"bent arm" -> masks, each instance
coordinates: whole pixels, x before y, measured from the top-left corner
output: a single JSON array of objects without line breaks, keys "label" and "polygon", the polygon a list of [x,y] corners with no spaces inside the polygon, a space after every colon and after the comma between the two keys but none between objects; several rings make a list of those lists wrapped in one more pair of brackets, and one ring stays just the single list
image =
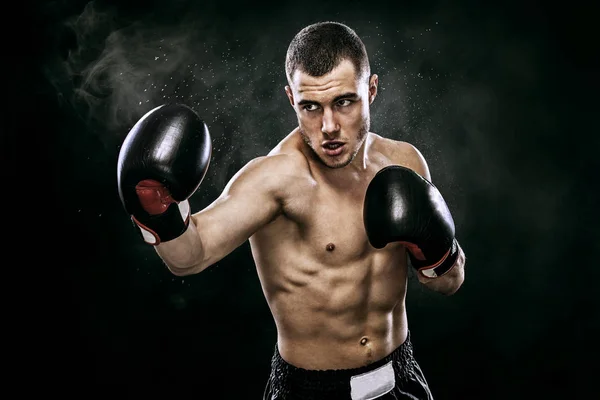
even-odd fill
[{"label": "bent arm", "polygon": [[[453,266],[448,272],[441,276],[434,278],[429,278],[417,271],[418,280],[429,289],[445,295],[452,295],[461,287],[464,281],[465,274],[464,267],[466,260],[465,255],[458,241],[458,256]],[[400,156],[404,161],[406,166],[410,168],[431,182],[432,181],[429,168],[425,159],[418,149],[412,145],[404,142],[401,148]]]},{"label": "bent arm", "polygon": [[275,218],[281,211],[281,183],[277,175],[282,156],[255,158],[239,171],[230,181],[220,196],[211,204],[203,210],[192,215],[188,229],[184,234],[176,239],[160,244],[154,248],[173,274],[183,276],[198,273],[222,259],[246,241],[252,234]]}]

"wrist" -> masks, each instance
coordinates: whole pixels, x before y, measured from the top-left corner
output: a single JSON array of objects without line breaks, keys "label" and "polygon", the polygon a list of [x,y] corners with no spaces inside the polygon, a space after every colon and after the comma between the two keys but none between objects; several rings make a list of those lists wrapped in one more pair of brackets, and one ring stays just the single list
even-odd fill
[{"label": "wrist", "polygon": [[134,224],[137,228],[145,242],[155,246],[161,243],[175,239],[180,236],[186,231],[189,224],[191,213],[188,199],[177,203],[172,203],[163,213],[156,215],[152,215],[148,213],[137,215],[132,215],[131,217]]},{"label": "wrist", "polygon": [[418,272],[427,278],[435,278],[440,277],[446,274],[452,270],[457,263],[459,252],[459,247],[456,238],[454,238],[451,245],[449,249],[441,260],[436,263],[432,265],[420,267],[417,266]]}]

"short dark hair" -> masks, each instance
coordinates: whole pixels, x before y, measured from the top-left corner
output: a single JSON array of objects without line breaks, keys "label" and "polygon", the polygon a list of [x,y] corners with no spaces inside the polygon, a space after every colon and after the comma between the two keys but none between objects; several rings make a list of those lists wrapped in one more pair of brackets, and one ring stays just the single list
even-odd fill
[{"label": "short dark hair", "polygon": [[370,76],[370,66],[365,46],[354,30],[343,24],[335,22],[328,21],[312,24],[302,29],[292,40],[288,48],[285,65],[287,78],[291,82],[294,72],[298,69],[311,76],[320,77],[332,71],[342,60],[347,59],[353,63],[358,76],[364,73]]}]

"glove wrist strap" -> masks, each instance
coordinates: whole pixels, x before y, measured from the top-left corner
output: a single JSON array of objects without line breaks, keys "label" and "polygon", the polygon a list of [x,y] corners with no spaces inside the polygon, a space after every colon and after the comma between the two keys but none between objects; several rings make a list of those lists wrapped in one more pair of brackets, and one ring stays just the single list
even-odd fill
[{"label": "glove wrist strap", "polygon": [[158,215],[147,215],[143,217],[139,217],[131,216],[132,221],[137,228],[146,243],[156,246],[158,244],[172,240],[180,236],[186,231],[189,224],[190,216],[190,209],[189,200],[171,204],[165,212]]},{"label": "glove wrist strap", "polygon": [[459,250],[458,244],[456,238],[454,238],[450,249],[445,257],[441,262],[436,265],[419,269],[419,272],[428,278],[436,278],[444,275],[450,271],[456,264],[458,258]]}]

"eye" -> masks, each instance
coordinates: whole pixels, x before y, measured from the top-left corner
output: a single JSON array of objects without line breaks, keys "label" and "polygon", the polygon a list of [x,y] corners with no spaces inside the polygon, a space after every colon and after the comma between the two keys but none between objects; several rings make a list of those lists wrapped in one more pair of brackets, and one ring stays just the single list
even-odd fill
[{"label": "eye", "polygon": [[343,99],[339,101],[338,100],[338,105],[342,107],[344,107],[348,106],[352,103],[351,100],[347,99]]},{"label": "eye", "polygon": [[307,104],[303,106],[303,109],[307,111],[316,111],[318,108],[319,107],[315,104]]}]

